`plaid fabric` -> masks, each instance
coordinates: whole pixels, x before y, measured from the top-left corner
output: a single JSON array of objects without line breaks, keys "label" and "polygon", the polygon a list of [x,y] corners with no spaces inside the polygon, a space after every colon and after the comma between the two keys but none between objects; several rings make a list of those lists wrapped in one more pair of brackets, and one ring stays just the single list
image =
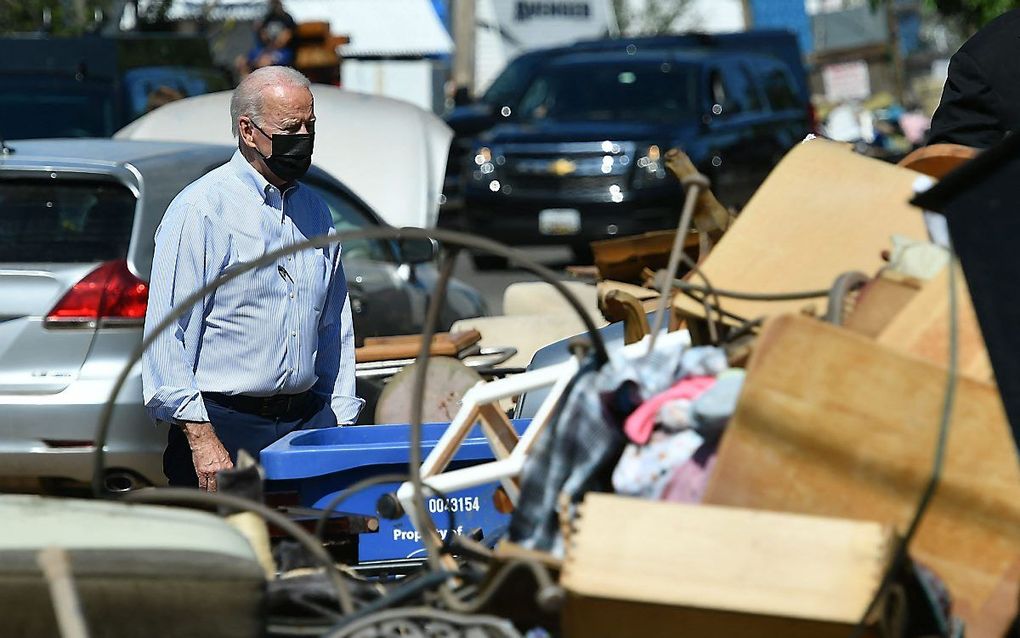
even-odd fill
[{"label": "plaid fabric", "polygon": [[623,421],[644,400],[668,388],[688,367],[682,363],[699,363],[690,367],[700,371],[703,357],[690,358],[690,353],[701,348],[660,347],[648,355],[637,359],[614,357],[599,370],[591,360],[583,364],[567,391],[560,409],[542,434],[525,464],[521,477],[521,497],[512,517],[509,533],[510,539],[526,547],[562,555],[562,544],[559,532],[558,504],[562,493],[573,507],[590,491],[610,492],[612,472],[627,442],[622,430]]}]

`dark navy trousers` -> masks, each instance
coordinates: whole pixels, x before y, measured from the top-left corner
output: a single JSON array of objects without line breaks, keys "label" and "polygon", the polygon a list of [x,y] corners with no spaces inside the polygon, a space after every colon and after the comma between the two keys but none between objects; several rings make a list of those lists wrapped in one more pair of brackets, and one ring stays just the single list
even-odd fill
[{"label": "dark navy trousers", "polygon": [[[337,420],[328,402],[317,399],[302,409],[276,417],[242,412],[221,404],[211,397],[202,397],[213,429],[236,465],[238,452],[242,449],[247,450],[257,462],[261,450],[294,430],[333,427],[337,425]],[[179,426],[170,425],[167,445],[163,458],[163,470],[171,486],[198,487],[198,480],[193,463],[191,450],[184,432]]]}]

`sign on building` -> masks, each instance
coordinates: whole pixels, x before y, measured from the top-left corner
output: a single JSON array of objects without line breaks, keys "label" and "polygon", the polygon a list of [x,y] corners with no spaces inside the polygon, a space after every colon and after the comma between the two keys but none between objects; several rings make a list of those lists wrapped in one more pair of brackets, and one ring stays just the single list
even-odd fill
[{"label": "sign on building", "polygon": [[822,69],[822,76],[826,100],[832,102],[865,99],[871,95],[870,75],[867,63],[859,60],[850,62],[827,65]]}]

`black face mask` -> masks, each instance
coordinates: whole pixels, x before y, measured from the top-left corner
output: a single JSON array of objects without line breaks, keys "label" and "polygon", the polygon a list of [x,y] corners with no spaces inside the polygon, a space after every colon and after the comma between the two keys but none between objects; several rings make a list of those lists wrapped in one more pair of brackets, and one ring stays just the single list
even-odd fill
[{"label": "black face mask", "polygon": [[287,182],[291,182],[303,177],[310,167],[314,143],[314,134],[275,134],[270,136],[252,121],[252,125],[272,142],[272,155],[267,157],[260,152],[257,147],[255,149],[263,159],[270,170],[277,176]]}]

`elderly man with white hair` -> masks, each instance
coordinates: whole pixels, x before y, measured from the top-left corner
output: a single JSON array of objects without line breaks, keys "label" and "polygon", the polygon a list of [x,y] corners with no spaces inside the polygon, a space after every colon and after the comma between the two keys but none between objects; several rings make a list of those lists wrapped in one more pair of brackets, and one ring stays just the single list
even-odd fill
[{"label": "elderly man with white hair", "polygon": [[[232,467],[241,448],[254,454],[291,431],[353,423],[364,402],[355,396],[354,339],[349,298],[338,243],[325,248],[302,250],[238,276],[187,309],[159,336],[143,357],[143,389],[146,408],[154,419],[171,424],[163,465],[170,484],[216,490],[216,472]],[[232,95],[230,116],[239,147],[229,162],[190,184],[171,203],[155,235],[156,242],[145,327],[146,336],[190,295],[223,274],[279,249],[334,232],[329,208],[321,198],[298,182],[311,165],[316,115],[307,78],[291,68],[274,66],[257,70],[243,80]]]}]

